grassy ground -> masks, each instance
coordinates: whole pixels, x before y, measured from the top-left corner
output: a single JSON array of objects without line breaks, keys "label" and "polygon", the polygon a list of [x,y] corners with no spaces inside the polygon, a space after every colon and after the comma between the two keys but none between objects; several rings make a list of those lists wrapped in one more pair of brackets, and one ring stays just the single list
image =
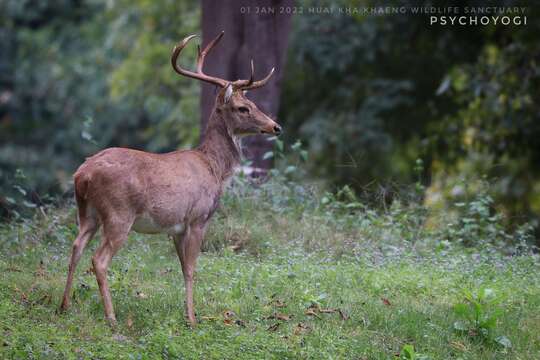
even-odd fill
[{"label": "grassy ground", "polygon": [[[331,197],[320,198],[299,187],[271,189],[263,187],[255,191],[239,190],[226,199],[211,228],[197,271],[195,302],[200,323],[196,329],[187,328],[183,315],[183,280],[172,244],[166,237],[133,235],[113,261],[109,277],[119,326],[112,331],[105,322],[95,279],[90,269],[90,256],[100,239],[94,239],[80,263],[75,281],[72,308],[65,314],[56,314],[65,280],[70,244],[76,233],[73,210],[53,209],[33,219],[0,228],[0,358],[199,359],[315,358],[336,359],[540,359],[540,264],[538,257],[525,251],[519,256],[508,257],[496,246],[485,243],[474,237],[516,236],[521,234],[502,234],[493,222],[472,216],[455,219],[443,228],[429,229],[423,209],[400,206],[378,212],[363,208],[353,201],[341,202]],[[459,227],[472,222],[477,225],[465,231]],[[475,246],[461,246],[472,239],[478,240]]]}]

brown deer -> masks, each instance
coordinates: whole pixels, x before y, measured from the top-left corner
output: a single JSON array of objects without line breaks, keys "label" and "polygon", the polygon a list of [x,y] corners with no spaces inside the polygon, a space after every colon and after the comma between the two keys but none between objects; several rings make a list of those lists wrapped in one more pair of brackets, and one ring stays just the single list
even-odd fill
[{"label": "brown deer", "polygon": [[204,74],[203,69],[205,57],[223,36],[222,32],[201,51],[199,46],[196,72],[183,69],[177,63],[178,56],[194,35],[186,37],[174,48],[171,59],[173,68],[178,74],[214,84],[220,88],[201,143],[196,149],[157,154],[122,148],[111,148],[104,150],[89,158],[80,166],[74,175],[75,196],[78,209],[79,232],[73,245],[61,310],[69,308],[71,286],[75,270],[85,247],[101,226],[103,230],[102,241],[92,258],[93,267],[103,302],[105,314],[112,326],[116,321],[107,279],[107,271],[112,258],[126,241],[130,230],[146,234],[164,233],[172,236],[181,265],[185,283],[187,317],[193,327],[196,323],[193,301],[193,285],[196,262],[208,223],[218,205],[226,180],[231,176],[241,157],[239,141],[242,136],[257,134],[280,134],[281,128],[277,123],[258,109],[256,105],[245,97],[245,91],[261,87],[267,83],[273,73],[274,69],[262,80],[254,81],[253,61],[251,61],[251,77],[246,80],[229,81]]}]

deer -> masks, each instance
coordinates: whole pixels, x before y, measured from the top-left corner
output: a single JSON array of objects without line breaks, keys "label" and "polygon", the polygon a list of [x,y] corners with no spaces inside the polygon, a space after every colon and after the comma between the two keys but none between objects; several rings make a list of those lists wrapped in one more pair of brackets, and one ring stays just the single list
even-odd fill
[{"label": "deer", "polygon": [[199,45],[195,72],[178,66],[178,57],[194,35],[187,36],[174,47],[171,58],[172,67],[179,75],[199,80],[217,86],[218,90],[214,106],[203,133],[202,141],[196,148],[160,154],[116,147],[103,150],[88,158],[74,173],[74,186],[79,232],[72,246],[65,289],[59,311],[66,311],[70,305],[70,294],[75,270],[85,248],[98,230],[102,227],[102,239],[91,260],[104,308],[105,318],[113,328],[117,324],[107,278],[108,269],[113,257],[125,243],[131,230],[147,234],[166,234],[172,238],[179,259],[184,280],[185,294],[185,309],[190,327],[197,325],[193,297],[194,276],[197,260],[209,222],[217,208],[227,182],[241,162],[240,138],[249,135],[262,134],[279,135],[282,130],[280,125],[260,110],[246,96],[246,91],[260,88],[268,82],[274,72],[274,68],[261,80],[255,81],[253,59],[249,79],[230,81],[205,74],[203,70],[205,58],[223,36],[223,31],[202,50]]}]

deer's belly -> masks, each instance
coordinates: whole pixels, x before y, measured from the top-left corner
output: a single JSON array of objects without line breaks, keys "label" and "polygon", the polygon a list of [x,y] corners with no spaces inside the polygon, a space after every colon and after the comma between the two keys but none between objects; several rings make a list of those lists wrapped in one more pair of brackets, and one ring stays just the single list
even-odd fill
[{"label": "deer's belly", "polygon": [[168,226],[163,226],[156,222],[148,213],[144,213],[137,218],[132,226],[132,230],[133,230],[139,233],[152,234],[162,233],[166,233],[170,235],[175,235],[184,233],[185,227],[183,223],[178,223]]}]

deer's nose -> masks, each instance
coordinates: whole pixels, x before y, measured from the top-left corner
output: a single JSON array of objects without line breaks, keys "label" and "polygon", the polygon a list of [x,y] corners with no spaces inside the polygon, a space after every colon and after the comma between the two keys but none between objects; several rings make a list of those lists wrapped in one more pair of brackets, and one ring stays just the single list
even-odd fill
[{"label": "deer's nose", "polygon": [[280,135],[282,131],[282,130],[281,126],[277,125],[276,124],[273,128],[274,132],[276,135]]}]

